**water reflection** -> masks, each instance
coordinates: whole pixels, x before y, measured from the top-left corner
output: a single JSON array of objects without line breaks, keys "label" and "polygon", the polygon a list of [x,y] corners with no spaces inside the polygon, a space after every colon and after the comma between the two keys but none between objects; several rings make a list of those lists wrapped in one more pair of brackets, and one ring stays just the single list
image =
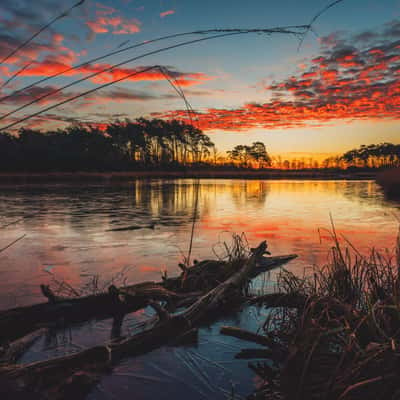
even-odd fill
[{"label": "water reflection", "polygon": [[270,189],[270,187],[266,181],[241,181],[239,182],[234,182],[230,185],[231,189],[232,197],[233,201],[238,208],[249,206],[264,206]]},{"label": "water reflection", "polygon": [[[123,268],[128,266],[127,278],[129,282],[160,279],[160,270],[166,268],[170,276],[178,272],[177,264],[187,250],[197,187],[199,202],[193,256],[200,259],[211,257],[210,250],[213,245],[229,238],[229,232],[245,232],[252,245],[266,238],[273,254],[298,253],[300,257],[288,266],[294,272],[300,273],[311,264],[324,264],[330,243],[325,239],[321,243],[317,228],[329,226],[330,213],[334,218],[337,230],[345,235],[362,251],[373,245],[377,247],[391,247],[394,243],[398,223],[392,214],[398,214],[399,203],[386,202],[379,187],[373,181],[291,181],[201,180],[199,186],[192,180],[137,180],[128,184],[90,185],[44,185],[0,187],[0,226],[24,217],[22,221],[1,230],[0,247],[23,234],[28,236],[0,255],[0,309],[43,301],[39,288],[39,283],[47,283],[51,278],[48,272],[78,288],[90,274],[99,274],[100,282],[107,282]],[[110,375],[105,376],[89,396],[90,400],[131,399],[133,394],[140,400],[180,398],[203,399],[208,398],[219,399],[230,398],[233,385],[235,394],[244,397],[252,392],[254,376],[243,361],[233,359],[243,342],[219,335],[220,325],[234,325],[255,331],[265,319],[266,310],[251,308],[200,329],[198,344],[184,348],[164,347],[142,356],[126,360],[117,366]],[[122,335],[132,335],[149,318],[151,311],[147,309],[126,316],[121,326],[111,320],[95,321],[61,330],[51,330],[24,355],[22,362],[30,362],[61,355],[102,343],[121,331]],[[253,284],[253,291],[270,282],[268,276],[263,276]]]},{"label": "water reflection", "polygon": [[[196,180],[138,180],[124,184],[84,185],[75,184],[2,186],[0,190],[0,226],[24,217],[22,221],[1,231],[0,248],[25,233],[26,238],[0,255],[0,309],[40,301],[39,284],[50,281],[49,271],[73,285],[79,286],[88,274],[98,274],[107,281],[124,267],[131,267],[128,279],[132,282],[160,279],[160,269],[166,269],[170,275],[178,273],[177,264],[187,250],[196,193]],[[399,208],[398,204],[386,201],[379,187],[373,181],[272,181],[250,180],[201,180],[199,186],[199,203],[193,256],[197,258],[210,258],[210,247],[229,236],[224,231],[245,232],[251,244],[267,238],[272,253],[298,253],[301,257],[290,267],[299,272],[311,264],[323,263],[329,243],[324,240],[321,244],[317,228],[329,227],[329,215],[333,216],[337,230],[349,237],[360,250],[366,249],[370,246],[385,247],[393,245],[398,223],[393,215]]]}]

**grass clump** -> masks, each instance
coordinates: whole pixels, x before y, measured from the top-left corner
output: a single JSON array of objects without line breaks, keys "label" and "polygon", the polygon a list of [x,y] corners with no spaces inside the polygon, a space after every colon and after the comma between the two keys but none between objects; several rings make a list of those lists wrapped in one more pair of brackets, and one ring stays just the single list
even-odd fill
[{"label": "grass clump", "polygon": [[275,369],[268,369],[268,374],[263,376],[265,384],[255,396],[260,399],[270,399],[271,386],[276,387],[282,399],[350,400],[400,399],[400,238],[393,251],[372,249],[368,255],[362,255],[348,241],[342,246],[334,229],[332,235],[334,244],[330,252],[327,265],[321,268],[313,268],[312,273],[302,277],[297,276],[285,270],[280,275],[278,283],[279,292],[283,295],[281,304],[275,304],[263,327],[264,331],[278,351],[272,352]]}]

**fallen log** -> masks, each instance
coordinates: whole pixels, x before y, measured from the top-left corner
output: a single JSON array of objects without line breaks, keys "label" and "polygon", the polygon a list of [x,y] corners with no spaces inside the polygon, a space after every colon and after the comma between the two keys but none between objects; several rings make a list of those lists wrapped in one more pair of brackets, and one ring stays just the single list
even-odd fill
[{"label": "fallen log", "polygon": [[49,288],[45,288],[45,292],[48,296],[49,302],[25,307],[16,308],[4,311],[0,313],[0,345],[12,341],[48,324],[52,325],[61,320],[64,322],[80,322],[94,318],[107,318],[119,313],[126,313],[142,307],[146,304],[143,298],[132,299],[122,302],[117,294],[111,289],[106,293],[78,298],[62,299],[58,299],[48,293]]},{"label": "fallen log", "polygon": [[35,341],[40,337],[47,332],[47,329],[42,328],[32,332],[25,336],[9,344],[4,345],[0,349],[0,363],[5,364],[12,364],[16,362]]},{"label": "fallen log", "polygon": [[[55,295],[48,286],[42,285],[41,289],[48,302],[25,307],[20,307],[0,312],[0,345],[16,339],[44,326],[53,325],[60,322],[63,324],[83,322],[92,319],[103,319],[125,314],[137,310],[146,306],[149,300],[165,301],[173,308],[191,305],[202,294],[216,286],[232,273],[224,261],[206,260],[195,264],[183,272],[180,276],[172,278],[166,278],[161,282],[146,282],[120,288],[110,286],[109,291],[105,293],[74,298],[63,298]],[[259,274],[281,265],[295,258],[296,255],[269,257],[257,255],[256,268],[252,269],[249,278],[253,278]]]},{"label": "fallen log", "polygon": [[[96,374],[118,362],[123,357],[141,354],[167,343],[173,338],[193,329],[203,320],[231,303],[232,298],[239,296],[250,275],[255,268],[256,261],[266,250],[266,242],[262,242],[253,252],[251,256],[240,269],[229,278],[201,297],[183,312],[173,315],[155,307],[160,317],[159,321],[154,327],[130,337],[116,341],[110,341],[105,345],[92,348],[64,357],[33,363],[28,365],[3,367],[0,372],[8,378],[15,379],[24,387],[35,392],[40,392],[45,398],[60,399],[65,399],[69,390],[60,390],[60,385],[71,380],[80,371],[90,371]],[[96,379],[87,380],[91,385]]]},{"label": "fallen log", "polygon": [[262,345],[268,346],[275,345],[273,341],[266,336],[257,334],[246,330],[235,327],[224,326],[220,328],[220,333],[224,335],[234,337],[243,340],[248,341]]},{"label": "fallen log", "polygon": [[275,341],[266,335],[262,335],[255,333],[242,329],[235,327],[229,327],[225,326],[220,328],[220,333],[224,335],[234,337],[242,340],[247,341],[268,347],[268,349],[243,349],[234,357],[239,358],[266,358],[271,359],[275,363],[279,363],[286,359],[287,355],[287,349],[279,343]]},{"label": "fallen log", "polygon": [[235,355],[236,360],[237,359],[271,359],[274,357],[274,353],[269,349],[257,348],[250,348],[246,349],[241,349],[240,352]]},{"label": "fallen log", "polygon": [[0,368],[0,377],[4,378],[8,381],[13,381],[18,383],[18,387],[25,391],[29,391],[36,394],[40,394],[41,399],[66,399],[70,398],[70,393],[69,386],[75,387],[76,383],[76,377],[83,374],[91,378],[80,384],[80,390],[76,391],[79,399],[84,398],[84,396],[79,396],[79,392],[87,394],[89,387],[96,383],[102,371],[106,371],[110,363],[110,351],[107,346],[96,346],[77,353],[60,358],[43,361],[26,365],[4,366]]},{"label": "fallen log", "polygon": [[7,343],[25,335],[41,327],[61,322],[62,324],[83,322],[92,319],[101,319],[110,318],[116,315],[122,315],[145,307],[150,299],[158,300],[167,302],[189,300],[201,295],[201,292],[184,294],[175,293],[154,282],[146,282],[117,289],[115,286],[110,286],[108,292],[99,294],[75,298],[62,298],[55,295],[48,286],[41,285],[43,295],[48,299],[48,303],[43,303],[25,307],[16,308],[0,312],[0,344]]},{"label": "fallen log", "polygon": [[[166,279],[163,283],[164,287],[170,290],[184,293],[194,291],[200,286],[206,291],[210,290],[229,277],[242,265],[245,260],[238,260],[232,265],[230,262],[218,260],[205,260],[195,263],[192,267],[188,268],[182,264],[179,265],[183,272],[179,277]],[[248,278],[253,278],[260,274],[274,269],[296,258],[295,254],[279,256],[267,257],[263,255],[259,255],[256,261],[256,268],[254,268]]]},{"label": "fallen log", "polygon": [[256,268],[257,273],[261,273],[258,271],[266,272],[274,269],[281,266],[286,263],[298,257],[296,254],[288,254],[290,255],[277,256],[267,257],[263,256],[258,259],[256,263],[257,269]]}]

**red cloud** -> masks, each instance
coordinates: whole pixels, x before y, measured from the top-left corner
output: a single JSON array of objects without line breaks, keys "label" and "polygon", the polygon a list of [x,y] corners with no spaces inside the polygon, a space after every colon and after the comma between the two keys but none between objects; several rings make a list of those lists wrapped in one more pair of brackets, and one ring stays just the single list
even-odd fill
[{"label": "red cloud", "polygon": [[168,10],[160,13],[160,17],[163,18],[169,15],[171,15],[175,14],[175,10]]},{"label": "red cloud", "polygon": [[[20,74],[20,76],[49,76],[57,73],[61,73],[72,65],[70,64],[65,64],[52,57],[47,57],[44,61],[35,63]],[[202,73],[184,72],[180,72],[169,70],[169,75],[176,79],[179,84],[186,87],[200,84],[215,78]],[[102,73],[92,78],[91,81],[95,83],[107,83],[133,73],[141,71],[147,67],[140,66],[133,68],[125,68],[119,67],[115,68],[110,71]],[[65,73],[64,76],[72,76],[82,74],[86,75],[96,73],[111,67],[111,64],[89,64]],[[165,75],[155,69],[127,78],[127,81],[161,81],[165,80]]]},{"label": "red cloud", "polygon": [[130,19],[125,19],[119,16],[111,17],[104,16],[100,16],[95,19],[97,20],[87,21],[86,23],[93,32],[98,33],[106,33],[110,32],[114,34],[122,34],[135,33],[140,32],[140,22],[134,18]]},{"label": "red cloud", "polygon": [[[21,67],[23,67],[34,60],[39,60],[48,54],[52,54],[53,58],[58,60],[59,63],[68,64],[75,62],[79,54],[62,44],[64,40],[64,36],[61,34],[56,32],[51,34],[50,39],[47,43],[38,43],[33,41],[19,51],[13,56],[8,59],[5,64]],[[8,55],[20,45],[20,41],[11,36],[0,34],[0,59]]]},{"label": "red cloud", "polygon": [[[6,63],[10,65],[15,64],[26,62],[26,60],[37,59],[43,54],[52,52],[54,53],[58,53],[60,47],[58,42],[56,41],[50,43],[44,44],[33,42],[30,43],[22,49],[16,54],[8,59]],[[0,34],[0,58],[4,58],[19,46],[20,44],[19,40],[7,35]],[[57,37],[55,38],[58,40],[60,39]]]},{"label": "red cloud", "polygon": [[[397,40],[368,48],[351,47],[336,37],[332,36],[323,41],[323,54],[311,60],[307,69],[302,68],[297,76],[292,76],[285,80],[272,83],[267,89],[272,91],[272,100],[264,103],[256,104],[248,104],[236,109],[210,109],[197,114],[199,126],[205,130],[219,130],[242,131],[254,128],[275,129],[295,128],[309,126],[315,126],[340,120],[370,120],[393,119],[400,120],[400,50]],[[178,110],[155,116],[168,118],[188,118],[185,110]],[[329,44],[330,48],[325,47]]]},{"label": "red cloud", "polygon": [[125,18],[120,16],[114,15],[117,11],[117,10],[111,7],[96,3],[97,8],[96,13],[95,19],[87,21],[86,24],[92,31],[92,32],[100,34],[109,32],[115,34],[127,34],[140,32],[140,23],[137,19],[133,18]]}]

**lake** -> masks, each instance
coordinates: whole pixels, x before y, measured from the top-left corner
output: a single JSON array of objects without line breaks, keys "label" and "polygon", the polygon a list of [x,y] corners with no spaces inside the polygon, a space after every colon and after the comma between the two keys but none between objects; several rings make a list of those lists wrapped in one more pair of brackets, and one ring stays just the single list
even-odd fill
[{"label": "lake", "polygon": [[[164,269],[170,277],[180,272],[177,265],[188,252],[197,193],[198,198],[192,255],[192,259],[214,258],[222,253],[223,241],[229,241],[232,232],[245,233],[251,247],[266,239],[272,255],[295,253],[300,257],[286,266],[291,271],[302,275],[310,265],[324,265],[331,243],[329,232],[332,217],[336,230],[362,252],[371,247],[382,248],[394,246],[399,224],[400,204],[386,200],[379,186],[372,181],[240,180],[162,180],[157,179],[108,184],[80,184],[0,185],[0,226],[8,226],[1,230],[0,249],[21,236],[27,235],[0,255],[0,308],[4,309],[44,301],[39,289],[40,283],[50,283],[53,278],[78,288],[97,274],[101,285],[108,283],[122,271],[128,283],[159,279]],[[199,345],[186,348],[162,348],[147,355],[128,360],[117,367],[111,375],[106,376],[89,397],[94,399],[131,398],[134,389],[135,399],[167,399],[176,396],[198,398],[224,398],[233,390],[239,397],[251,393],[255,379],[246,362],[232,359],[243,343],[217,335],[220,324],[240,325],[255,330],[261,323],[266,311],[248,308],[242,312],[201,330]],[[32,361],[77,350],[110,339],[110,321],[94,321],[39,340],[21,361]],[[124,332],[132,332],[137,323],[147,318],[150,310],[130,316],[124,323]]]}]

